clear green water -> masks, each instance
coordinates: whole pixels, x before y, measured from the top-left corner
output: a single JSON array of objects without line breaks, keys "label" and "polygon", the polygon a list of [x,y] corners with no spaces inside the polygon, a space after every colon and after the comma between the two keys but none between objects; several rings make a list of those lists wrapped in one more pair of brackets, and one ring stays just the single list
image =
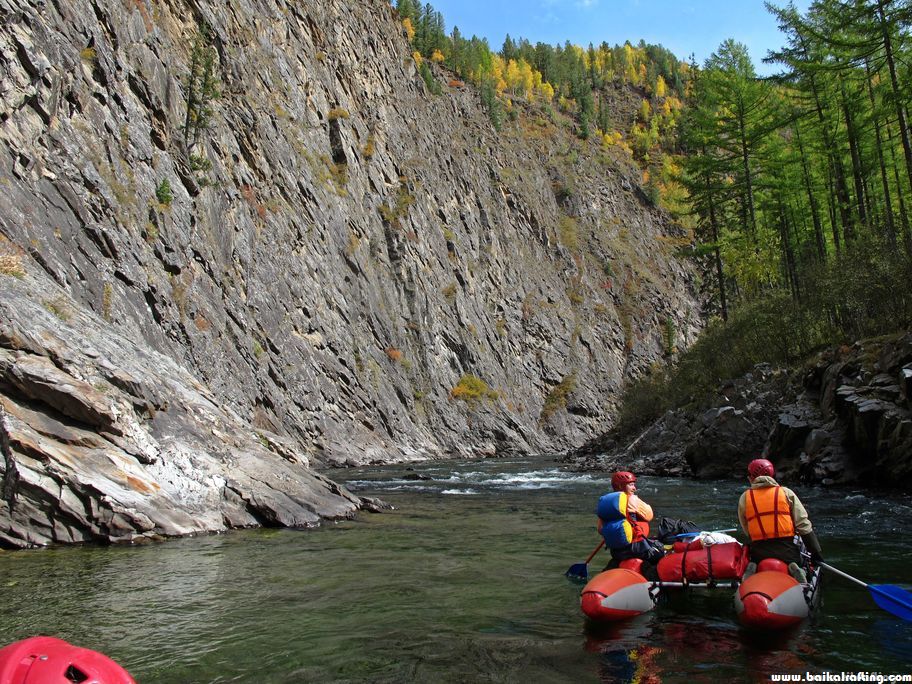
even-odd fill
[{"label": "clear green water", "polygon": [[[866,591],[831,577],[825,582],[821,615],[790,633],[761,641],[737,627],[729,591],[668,599],[654,612],[606,630],[587,627],[578,609],[579,588],[562,575],[572,563],[583,561],[598,542],[593,511],[597,497],[609,488],[608,480],[561,472],[553,462],[496,460],[337,471],[330,474],[361,494],[379,496],[397,508],[307,532],[261,530],[132,547],[54,549],[32,552],[0,552],[0,645],[35,634],[50,634],[106,653],[125,666],[141,684],[188,682],[665,682],[769,681],[769,673],[842,672],[912,673],[912,626],[875,607]],[[862,493],[797,487],[819,532],[829,562],[870,582],[912,586],[912,566],[907,546],[912,519],[912,501],[908,496],[874,500]],[[659,514],[687,518],[711,529],[735,527],[738,482],[697,483],[660,478],[641,478],[640,492]],[[589,569],[598,570],[608,560],[602,555]]]}]

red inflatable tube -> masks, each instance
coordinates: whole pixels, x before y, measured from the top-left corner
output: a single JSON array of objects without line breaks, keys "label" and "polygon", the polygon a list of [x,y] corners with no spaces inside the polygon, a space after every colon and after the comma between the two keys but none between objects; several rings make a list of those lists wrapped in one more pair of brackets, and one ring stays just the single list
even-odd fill
[{"label": "red inflatable tube", "polygon": [[33,637],[8,645],[0,650],[0,684],[137,684],[130,674],[117,663],[101,653],[72,645],[65,641],[51,637]]},{"label": "red inflatable tube", "polygon": [[655,604],[650,582],[637,572],[623,568],[615,568],[600,573],[587,583],[581,592],[581,608],[585,615],[593,621],[614,621],[629,618],[651,610]]},{"label": "red inflatable tube", "polygon": [[801,584],[781,569],[771,570],[762,569],[746,579],[739,587],[734,598],[735,607],[740,621],[746,627],[765,629],[783,629],[798,624],[810,614],[811,606],[807,596],[813,597],[816,587],[816,577],[812,577],[812,585]]}]

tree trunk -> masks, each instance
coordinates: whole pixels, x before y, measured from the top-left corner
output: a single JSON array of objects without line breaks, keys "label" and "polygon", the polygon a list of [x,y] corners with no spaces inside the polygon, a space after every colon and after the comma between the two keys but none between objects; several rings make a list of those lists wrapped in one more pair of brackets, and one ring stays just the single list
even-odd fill
[{"label": "tree trunk", "polygon": [[745,175],[745,196],[747,217],[749,220],[749,231],[752,241],[756,241],[756,222],[754,206],[752,181],[749,160],[749,153],[747,143],[745,125],[745,115],[742,108],[739,112],[739,125],[742,161],[743,171]]},{"label": "tree trunk", "polygon": [[[867,214],[865,204],[865,191],[857,138],[854,122],[847,99],[844,80],[839,76],[840,90],[840,102],[845,121],[852,165],[852,171],[855,189],[856,209],[859,222],[863,227],[867,221]],[[854,238],[854,232],[851,225],[845,226],[844,239],[848,245]]]},{"label": "tree trunk", "polygon": [[903,99],[898,81],[889,27],[886,21],[884,10],[884,0],[878,0],[878,10],[884,45],[885,55],[890,75],[899,128],[905,159],[908,178],[912,187],[912,147],[910,143],[908,129],[904,109],[902,105]]},{"label": "tree trunk", "polygon": [[896,234],[889,183],[884,157],[884,152],[879,118],[876,109],[876,101],[871,80],[870,67],[866,60],[865,66],[867,91],[872,108],[872,120],[874,127],[877,152],[882,188],[884,196],[884,206],[885,236],[889,245],[894,248],[896,247]]},{"label": "tree trunk", "polygon": [[828,175],[827,182],[828,200],[831,230],[834,242],[835,251],[838,255],[841,249],[841,242],[839,228],[839,224],[837,218],[837,204],[836,193],[834,185],[834,177],[835,175],[832,162],[832,158],[828,155]]},{"label": "tree trunk", "polygon": [[[721,249],[719,245],[719,234],[713,192],[708,192],[708,204],[711,232],[714,245],[714,256],[717,280],[720,298],[720,303],[721,313],[723,321],[727,321],[728,319],[726,292],[721,254]],[[707,188],[711,187],[709,176],[706,176],[706,182]]]},{"label": "tree trunk", "polygon": [[800,133],[800,127],[796,121],[794,129],[801,159],[805,188],[809,199],[815,235],[815,242],[818,256],[821,262],[826,261],[826,247],[820,215],[819,207],[816,196],[813,191],[808,162]]},{"label": "tree trunk", "polygon": [[897,191],[897,195],[899,206],[903,241],[908,256],[912,259],[912,235],[910,229],[907,211],[904,199],[904,190],[898,168],[892,131],[888,123],[886,130],[887,130],[888,145],[890,150],[892,165]]},{"label": "tree trunk", "polygon": [[779,214],[779,225],[783,251],[784,269],[786,277],[793,299],[798,300],[800,296],[794,255],[790,233],[788,220],[781,197],[780,195],[777,199]]},{"label": "tree trunk", "polygon": [[[844,233],[852,233],[850,225],[851,219],[848,209],[850,205],[842,161],[837,151],[835,136],[830,132],[824,113],[816,80],[812,74],[809,79],[826,152],[830,162],[831,171],[835,179],[835,187],[837,203],[840,217]],[[834,238],[839,234],[834,222],[833,228]],[[837,236],[835,242],[836,250],[839,251],[839,241]],[[807,48],[802,38],[802,48],[807,52]]]}]

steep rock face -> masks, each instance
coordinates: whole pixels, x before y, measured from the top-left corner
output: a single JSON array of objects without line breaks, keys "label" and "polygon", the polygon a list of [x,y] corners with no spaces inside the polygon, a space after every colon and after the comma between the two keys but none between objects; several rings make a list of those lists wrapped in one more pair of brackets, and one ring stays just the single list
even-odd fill
[{"label": "steep rock face", "polygon": [[[630,162],[570,136],[561,117],[517,104],[518,118],[497,134],[472,88],[454,87],[432,97],[418,76],[395,12],[383,1],[301,3],[278,0],[73,0],[0,0],[0,186],[0,283],[5,321],[0,338],[0,394],[3,398],[4,500],[0,518],[22,538],[41,526],[32,542],[186,532],[250,524],[311,524],[320,517],[344,515],[362,503],[312,473],[307,462],[354,463],[563,449],[607,428],[618,387],[663,352],[668,329],[685,345],[697,334],[699,319],[690,274],[669,256],[676,240],[663,214],[648,206]],[[218,97],[195,145],[185,141],[191,67],[200,35],[213,46]],[[57,517],[67,488],[85,503]],[[166,486],[175,469],[196,484]],[[84,502],[105,500],[112,512],[103,514]],[[122,472],[142,483],[125,487]],[[111,532],[98,522],[118,518]]]},{"label": "steep rock face", "polygon": [[55,294],[55,288],[45,280],[8,283],[0,309],[0,373],[4,392],[0,397],[0,474],[3,484],[0,506],[0,546],[30,546],[53,542],[120,541],[162,536],[173,536],[258,525],[315,526],[324,518],[348,517],[365,504],[374,507],[377,502],[363,501],[309,469],[306,455],[286,440],[265,432],[254,435],[237,416],[219,407],[211,393],[174,362],[155,351],[146,350],[98,323],[97,318],[77,309],[47,310],[38,302]]},{"label": "steep rock face", "polygon": [[779,454],[783,461],[804,479],[833,484],[860,482],[887,488],[912,489],[912,397],[909,393],[908,379],[912,374],[912,333],[892,338],[869,340],[821,354],[802,378],[806,392],[795,402],[785,407],[770,437],[769,453]]},{"label": "steep rock face", "polygon": [[784,403],[794,399],[796,393],[788,373],[762,363],[743,377],[724,383],[712,397],[707,397],[699,408],[670,410],[647,427],[633,440],[612,432],[597,437],[567,455],[566,460],[581,470],[633,470],[638,473],[674,476],[689,476],[701,479],[742,477],[746,463],[767,450],[771,430]]},{"label": "steep rock face", "polygon": [[761,456],[772,460],[783,479],[834,485],[867,485],[908,491],[912,486],[912,361],[912,334],[903,334],[881,339],[869,340],[823,352],[804,367],[786,372],[761,364],[750,374],[724,385],[698,409],[669,411],[630,442],[615,433],[602,434],[565,457],[579,470],[633,469],[641,473],[693,476],[699,478],[742,477],[748,460]]}]

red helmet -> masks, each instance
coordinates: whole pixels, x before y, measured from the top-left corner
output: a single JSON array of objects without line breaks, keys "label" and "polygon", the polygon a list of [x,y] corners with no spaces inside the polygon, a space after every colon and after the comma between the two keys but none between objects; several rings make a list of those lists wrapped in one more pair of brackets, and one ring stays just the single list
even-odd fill
[{"label": "red helmet", "polygon": [[117,663],[99,652],[75,646],[58,638],[41,636],[19,641],[0,649],[0,682],[7,684],[41,684],[79,682],[87,681],[97,684],[135,684],[135,680]]},{"label": "red helmet", "polygon": [[773,464],[768,459],[755,459],[748,464],[748,474],[751,479],[753,479],[759,476],[765,476],[774,477],[775,471]]},{"label": "red helmet", "polygon": [[613,490],[618,491],[623,490],[626,485],[632,483],[636,482],[636,477],[633,473],[626,471],[619,471],[614,473],[611,481]]}]

